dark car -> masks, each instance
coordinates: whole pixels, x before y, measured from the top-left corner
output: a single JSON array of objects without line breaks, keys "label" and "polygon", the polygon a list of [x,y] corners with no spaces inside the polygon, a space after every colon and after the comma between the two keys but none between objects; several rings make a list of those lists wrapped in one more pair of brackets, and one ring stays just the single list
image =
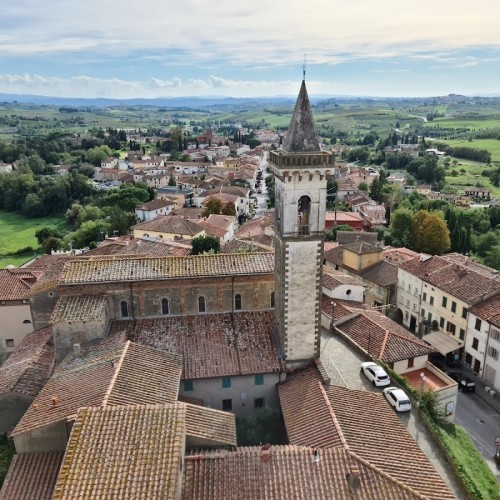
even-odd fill
[{"label": "dark car", "polygon": [[476,385],[474,381],[465,375],[461,373],[457,372],[452,372],[447,374],[458,383],[458,387],[460,391],[472,392],[475,391]]}]

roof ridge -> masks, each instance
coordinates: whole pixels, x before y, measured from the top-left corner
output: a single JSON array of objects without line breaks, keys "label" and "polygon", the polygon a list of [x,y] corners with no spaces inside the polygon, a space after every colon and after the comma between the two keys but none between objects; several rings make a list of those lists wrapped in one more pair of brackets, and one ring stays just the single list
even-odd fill
[{"label": "roof ridge", "polygon": [[380,354],[379,359],[382,359],[383,356],[387,345],[389,334],[389,330],[385,328],[383,328],[383,329],[385,333],[384,337],[380,351]]},{"label": "roof ridge", "polygon": [[119,360],[115,368],[115,371],[108,387],[105,394],[102,404],[103,407],[106,407],[110,396],[117,378],[123,362],[126,355],[131,342],[130,340],[126,341],[126,342]]},{"label": "roof ridge", "polygon": [[[327,407],[329,413],[332,419],[335,428],[337,432],[342,443],[343,447],[346,451],[349,451],[349,447],[346,440],[331,404],[330,400],[322,382],[318,380],[317,383],[319,384],[320,390],[325,400]],[[330,447],[333,448],[338,448],[336,447]]]}]

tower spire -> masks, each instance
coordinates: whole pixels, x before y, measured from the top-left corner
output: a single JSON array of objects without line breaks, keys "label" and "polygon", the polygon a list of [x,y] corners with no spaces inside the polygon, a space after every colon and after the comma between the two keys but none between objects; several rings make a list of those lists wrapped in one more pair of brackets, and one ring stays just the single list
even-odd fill
[{"label": "tower spire", "polygon": [[305,81],[306,69],[306,57],[307,57],[305,53],[304,55],[303,72],[303,81]]}]

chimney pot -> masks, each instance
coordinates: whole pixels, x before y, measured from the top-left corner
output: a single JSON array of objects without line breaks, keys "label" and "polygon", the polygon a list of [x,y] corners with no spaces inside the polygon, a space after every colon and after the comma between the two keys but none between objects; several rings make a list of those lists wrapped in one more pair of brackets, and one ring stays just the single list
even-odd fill
[{"label": "chimney pot", "polygon": [[261,447],[261,457],[262,461],[268,463],[271,457],[271,444],[267,443]]},{"label": "chimney pot", "polygon": [[52,407],[56,407],[58,402],[58,398],[57,396],[53,396],[52,395],[51,400]]},{"label": "chimney pot", "polygon": [[80,358],[81,350],[81,346],[79,343],[75,343],[73,346],[73,353],[75,358]]}]

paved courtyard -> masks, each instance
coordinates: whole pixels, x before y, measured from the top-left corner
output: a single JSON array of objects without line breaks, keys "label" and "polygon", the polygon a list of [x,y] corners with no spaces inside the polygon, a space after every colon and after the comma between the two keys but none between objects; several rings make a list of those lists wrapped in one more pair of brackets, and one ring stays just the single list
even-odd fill
[{"label": "paved courtyard", "polygon": [[[342,339],[333,335],[327,329],[322,329],[321,348],[321,360],[328,372],[333,384],[343,385],[352,389],[365,390],[382,394],[382,388],[375,388],[360,371],[360,364],[367,360],[359,353]],[[446,483],[456,498],[466,498],[465,492],[455,477],[452,470],[445,457],[434,441],[432,436],[418,416],[416,409],[399,415],[401,422],[412,436]]]}]

